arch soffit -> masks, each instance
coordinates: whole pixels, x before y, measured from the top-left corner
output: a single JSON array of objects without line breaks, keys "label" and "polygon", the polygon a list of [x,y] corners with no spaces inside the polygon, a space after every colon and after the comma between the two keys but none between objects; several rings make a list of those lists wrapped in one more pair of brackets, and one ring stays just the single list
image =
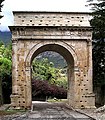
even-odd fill
[{"label": "arch soffit", "polygon": [[53,45],[58,45],[64,48],[72,55],[74,62],[74,66],[77,66],[77,56],[75,51],[72,46],[67,44],[66,42],[62,41],[45,41],[47,42],[42,41],[38,43],[31,48],[26,58],[25,65],[26,63],[26,67],[29,67],[30,66],[32,57],[36,50],[37,50],[42,47],[46,45],[55,44]]}]

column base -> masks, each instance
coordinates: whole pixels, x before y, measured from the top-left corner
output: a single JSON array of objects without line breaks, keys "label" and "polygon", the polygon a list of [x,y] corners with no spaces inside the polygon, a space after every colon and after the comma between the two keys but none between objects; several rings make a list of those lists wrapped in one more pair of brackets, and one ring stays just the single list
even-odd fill
[{"label": "column base", "polygon": [[[27,110],[31,109],[31,106],[27,106],[25,101],[23,97],[22,99],[21,96],[17,94],[13,94],[9,97],[11,97],[11,105],[10,109],[15,109],[20,110],[29,109]],[[23,101],[24,101],[24,102],[23,103]]]},{"label": "column base", "polygon": [[95,105],[95,95],[92,93],[88,93],[84,95],[79,97],[80,99],[81,97],[81,100],[76,98],[75,96],[73,99],[68,99],[68,102],[66,104],[67,107],[75,109],[92,109],[96,108]]},{"label": "column base", "polygon": [[13,94],[10,96],[11,100],[11,108],[9,109],[20,109],[18,99],[19,99],[19,95],[17,94]]}]

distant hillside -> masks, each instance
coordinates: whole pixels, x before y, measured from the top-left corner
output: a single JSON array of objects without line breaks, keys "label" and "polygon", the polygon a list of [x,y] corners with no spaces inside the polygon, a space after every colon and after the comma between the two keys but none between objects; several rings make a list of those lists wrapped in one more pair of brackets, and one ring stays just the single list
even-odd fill
[{"label": "distant hillside", "polygon": [[0,30],[0,40],[5,41],[3,42],[7,44],[9,41],[10,41],[12,36],[11,34],[12,33],[8,31],[2,32]]},{"label": "distant hillside", "polygon": [[49,61],[54,63],[54,66],[58,68],[63,68],[67,67],[67,64],[65,59],[58,53],[51,51],[45,51],[47,52],[40,53],[36,58],[40,60],[40,59],[44,58],[48,58]]}]

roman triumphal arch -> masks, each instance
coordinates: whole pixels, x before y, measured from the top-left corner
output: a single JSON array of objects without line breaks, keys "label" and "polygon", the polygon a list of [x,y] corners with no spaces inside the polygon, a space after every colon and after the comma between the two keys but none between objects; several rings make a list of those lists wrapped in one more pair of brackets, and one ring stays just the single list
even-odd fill
[{"label": "roman triumphal arch", "polygon": [[64,57],[67,62],[68,66],[68,93],[67,98],[68,100],[67,105],[72,107],[75,108],[93,108],[95,105],[95,98],[93,93],[92,72],[92,29],[90,26],[89,21],[90,17],[89,13],[67,12],[13,12],[14,16],[14,26],[10,26],[10,29],[12,33],[12,63],[13,61],[12,68],[12,84],[11,107],[15,109],[27,108],[25,109],[31,108],[32,101],[31,84],[31,63],[34,57],[35,57],[42,52],[47,51],[54,51],[59,53]]}]

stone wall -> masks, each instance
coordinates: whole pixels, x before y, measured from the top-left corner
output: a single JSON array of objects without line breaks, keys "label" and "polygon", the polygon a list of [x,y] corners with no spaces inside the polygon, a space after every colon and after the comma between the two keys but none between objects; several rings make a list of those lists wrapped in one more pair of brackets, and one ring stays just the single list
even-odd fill
[{"label": "stone wall", "polygon": [[20,12],[16,11],[18,12],[13,12],[14,16],[14,25],[17,26],[90,26],[89,21],[90,17],[89,13],[81,13],[75,12],[77,13],[73,12],[33,12],[35,11],[28,12],[24,11]]}]

